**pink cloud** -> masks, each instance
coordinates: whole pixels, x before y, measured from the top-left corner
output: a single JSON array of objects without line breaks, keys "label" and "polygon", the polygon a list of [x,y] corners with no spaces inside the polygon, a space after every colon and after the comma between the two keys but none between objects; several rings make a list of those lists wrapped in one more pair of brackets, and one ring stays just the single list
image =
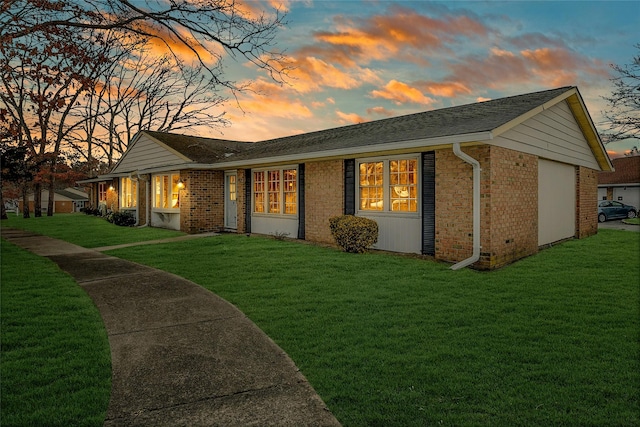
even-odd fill
[{"label": "pink cloud", "polygon": [[391,117],[395,115],[395,112],[387,109],[383,107],[377,106],[379,107],[374,107],[366,109],[367,113],[367,114],[387,117]]}]

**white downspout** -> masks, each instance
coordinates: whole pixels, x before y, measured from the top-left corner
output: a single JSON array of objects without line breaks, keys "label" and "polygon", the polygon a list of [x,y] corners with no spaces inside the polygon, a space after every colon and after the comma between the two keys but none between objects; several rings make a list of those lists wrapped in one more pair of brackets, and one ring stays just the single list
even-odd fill
[{"label": "white downspout", "polygon": [[478,261],[480,257],[480,186],[480,181],[481,173],[480,162],[461,151],[459,143],[453,143],[453,151],[456,156],[473,166],[473,205],[472,209],[473,221],[473,251],[471,257],[463,260],[451,266],[451,270],[457,270],[468,266]]}]

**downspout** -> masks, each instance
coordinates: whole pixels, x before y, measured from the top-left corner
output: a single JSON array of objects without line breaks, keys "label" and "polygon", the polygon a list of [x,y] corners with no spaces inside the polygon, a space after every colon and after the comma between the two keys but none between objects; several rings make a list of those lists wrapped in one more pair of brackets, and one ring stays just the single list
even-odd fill
[{"label": "downspout", "polygon": [[473,204],[472,208],[473,222],[473,251],[471,257],[463,260],[451,266],[451,270],[457,270],[468,266],[478,261],[480,257],[480,186],[481,167],[478,161],[461,151],[459,143],[453,143],[453,153],[458,157],[467,163],[471,164],[473,168]]}]

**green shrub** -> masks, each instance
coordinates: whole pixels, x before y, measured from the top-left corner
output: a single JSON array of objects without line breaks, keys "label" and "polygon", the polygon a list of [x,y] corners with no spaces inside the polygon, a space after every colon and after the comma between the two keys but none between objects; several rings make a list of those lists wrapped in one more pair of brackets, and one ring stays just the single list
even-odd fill
[{"label": "green shrub", "polygon": [[118,212],[113,212],[109,213],[106,217],[107,221],[116,225],[121,226],[134,226],[136,222],[136,219],[134,215],[127,211],[122,211]]},{"label": "green shrub", "polygon": [[347,252],[358,253],[363,253],[369,247],[376,243],[378,238],[378,225],[374,220],[362,217],[358,217],[351,215],[344,215],[340,216],[332,217],[329,220],[331,233],[338,245]]}]

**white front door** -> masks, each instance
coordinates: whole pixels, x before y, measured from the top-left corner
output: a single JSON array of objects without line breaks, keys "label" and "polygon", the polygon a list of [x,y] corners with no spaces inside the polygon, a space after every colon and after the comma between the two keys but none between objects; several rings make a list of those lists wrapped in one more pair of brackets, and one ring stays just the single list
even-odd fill
[{"label": "white front door", "polygon": [[237,174],[234,170],[233,172],[225,172],[225,206],[224,227],[228,229],[237,229]]}]

